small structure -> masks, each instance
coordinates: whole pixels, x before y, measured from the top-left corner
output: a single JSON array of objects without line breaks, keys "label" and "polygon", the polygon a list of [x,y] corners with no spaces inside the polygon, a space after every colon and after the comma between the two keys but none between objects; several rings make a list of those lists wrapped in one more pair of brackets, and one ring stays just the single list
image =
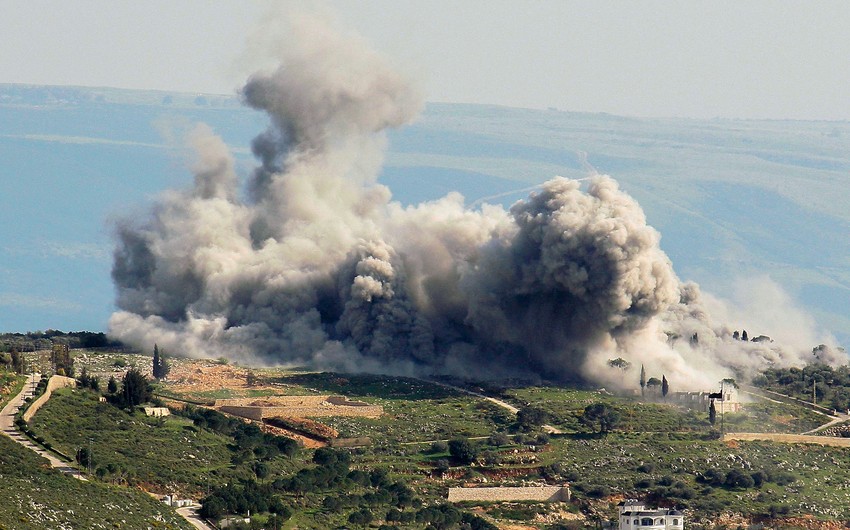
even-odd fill
[{"label": "small structure", "polygon": [[619,515],[619,530],[682,530],[684,526],[684,516],[683,512],[677,510],[659,509],[652,510],[647,508],[644,504],[636,500],[630,499],[622,502],[618,505]]},{"label": "small structure", "polygon": [[171,507],[179,508],[191,506],[195,503],[190,499],[179,499],[174,496],[170,495],[166,495],[160,500]]},{"label": "small structure", "polygon": [[166,407],[143,407],[144,412],[147,416],[158,417],[162,417],[169,416],[171,411]]},{"label": "small structure", "polygon": [[250,517],[228,516],[221,519],[218,524],[219,528],[224,529],[228,528],[234,525],[244,523],[249,525],[251,521]]},{"label": "small structure", "polygon": [[[718,414],[723,413],[734,413],[739,412],[743,409],[743,405],[738,399],[737,391],[731,385],[723,389],[723,393],[697,392],[677,392],[671,393],[668,397],[669,400],[676,404],[702,412],[708,412],[712,398],[715,403],[715,409]],[[719,394],[723,397],[711,397]]]}]

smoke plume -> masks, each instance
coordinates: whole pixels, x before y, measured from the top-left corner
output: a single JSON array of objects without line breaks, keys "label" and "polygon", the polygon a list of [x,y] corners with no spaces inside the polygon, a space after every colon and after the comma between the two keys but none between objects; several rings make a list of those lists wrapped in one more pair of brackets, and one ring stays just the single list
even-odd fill
[{"label": "smoke plume", "polygon": [[423,105],[419,93],[360,38],[341,31],[328,17],[302,14],[293,18],[275,68],[252,75],[241,92],[246,104],[267,114],[271,125],[251,142],[259,164],[242,186],[227,146],[205,126],[198,126],[188,138],[196,154],[193,188],[164,193],[146,219],[119,223],[113,270],[119,310],[110,320],[111,335],[146,350],[156,343],[172,352],[199,357],[226,357],[250,364],[288,365],[420,375],[445,374],[479,377],[523,376],[617,384],[623,374],[606,363],[618,356],[685,386],[715,383],[719,378],[751,373],[769,365],[800,365],[807,357],[769,342],[747,343],[733,339],[729,329],[711,322],[696,285],[680,283],[639,205],[607,176],[594,176],[587,185],[556,177],[508,210],[488,204],[472,211],[456,192],[434,202],[407,207],[391,201],[389,190],[376,182],[387,128],[402,126],[415,118]]}]

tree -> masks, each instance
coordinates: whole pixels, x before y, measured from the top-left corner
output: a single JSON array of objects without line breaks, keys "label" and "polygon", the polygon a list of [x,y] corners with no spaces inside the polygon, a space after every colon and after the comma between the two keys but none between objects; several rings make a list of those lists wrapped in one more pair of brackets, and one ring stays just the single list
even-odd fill
[{"label": "tree", "polygon": [[741,336],[741,340],[744,341],[748,341],[748,335],[746,330],[743,330]]},{"label": "tree", "polygon": [[593,429],[598,425],[600,434],[605,434],[609,432],[618,425],[620,418],[619,414],[616,410],[604,403],[594,403],[586,407],[580,419],[581,423]]},{"label": "tree", "polygon": [[114,394],[117,392],[118,388],[117,382],[114,376],[115,375],[111,375],[107,385],[107,392],[110,394]]},{"label": "tree", "polygon": [[614,359],[610,359],[606,362],[610,367],[619,369],[626,372],[631,365],[631,363],[620,357]]},{"label": "tree", "polygon": [[86,367],[83,367],[78,378],[77,379],[80,387],[84,388],[88,388],[90,384],[90,378],[87,372]]},{"label": "tree", "polygon": [[152,372],[155,379],[161,379],[165,378],[170,370],[168,363],[166,362],[164,352],[160,352],[157,343],[154,347]]},{"label": "tree", "polygon": [[137,406],[150,400],[152,396],[152,389],[150,384],[145,375],[135,368],[131,368],[124,376],[122,380],[122,389],[120,401],[121,406],[129,408]]},{"label": "tree", "polygon": [[662,375],[662,382],[661,387],[662,391],[662,395],[665,399],[669,391],[669,385],[665,375]]},{"label": "tree", "polygon": [[522,407],[517,413],[517,423],[520,428],[525,431],[530,431],[544,424],[548,418],[548,413],[541,409],[533,407]]},{"label": "tree", "polygon": [[76,457],[76,461],[83,467],[88,469],[90,465],[94,468],[94,461],[88,447],[81,447],[77,452]]},{"label": "tree", "polygon": [[477,448],[466,438],[457,438],[449,441],[448,446],[451,457],[457,462],[464,465],[472,463],[477,458],[478,452]]},{"label": "tree", "polygon": [[709,414],[709,421],[712,426],[715,425],[716,421],[716,408],[715,403],[713,398],[711,401],[710,399]]},{"label": "tree", "polygon": [[644,390],[646,386],[646,374],[645,369],[643,364],[641,365],[640,378],[641,394],[643,395],[644,394]]},{"label": "tree", "polygon": [[733,388],[738,389],[739,387],[734,378],[725,378],[720,382],[723,384],[727,385],[731,385]]},{"label": "tree", "polygon": [[662,386],[662,381],[655,377],[651,377],[646,383],[646,387],[654,392],[657,392],[658,387]]},{"label": "tree", "polygon": [[13,346],[10,352],[12,368],[16,373],[21,374],[25,372],[24,363],[24,356],[18,352],[17,348]]}]

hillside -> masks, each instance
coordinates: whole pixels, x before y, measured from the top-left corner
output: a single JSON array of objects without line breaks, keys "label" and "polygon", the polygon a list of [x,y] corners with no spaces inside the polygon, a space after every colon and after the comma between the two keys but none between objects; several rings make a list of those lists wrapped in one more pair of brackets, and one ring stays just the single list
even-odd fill
[{"label": "hillside", "polygon": [[[456,189],[466,196],[467,205],[494,202],[508,205],[554,174],[582,178],[594,171],[611,174],[642,204],[650,223],[662,233],[662,245],[682,278],[699,281],[706,290],[742,303],[759,297],[738,281],[768,276],[814,315],[821,327],[847,342],[850,325],[850,280],[845,265],[850,254],[847,174],[850,163],[850,124],[844,122],[636,119],[605,115],[433,103],[416,124],[390,133],[386,163],[380,179],[404,205],[434,199]],[[112,308],[110,220],[119,212],[143,211],[150,198],[166,189],[184,187],[191,181],[180,137],[190,123],[205,121],[234,149],[242,176],[255,164],[250,155],[250,140],[266,127],[262,116],[239,105],[235,97],[113,90],[2,85],[0,93],[0,194],[14,198],[0,214],[0,270],[0,305],[15,311],[2,311],[0,330],[21,331],[48,327],[103,330]],[[784,332],[780,317],[756,319],[761,332],[771,335]]]},{"label": "hillside", "polygon": [[[92,390],[62,390],[35,415],[30,427],[54,446],[69,453],[89,439],[99,480],[162,492],[174,491],[201,499],[207,514],[245,513],[249,508],[258,523],[269,520],[284,527],[374,527],[381,524],[400,529],[424,528],[429,521],[437,528],[454,529],[463,520],[473,528],[510,528],[514,525],[550,530],[589,527],[614,516],[616,503],[625,498],[639,498],[653,505],[684,508],[689,528],[711,528],[718,524],[763,524],[767,527],[794,527],[805,519],[809,528],[823,528],[849,517],[850,496],[844,486],[850,479],[847,449],[760,441],[723,441],[705,411],[680,407],[661,396],[620,396],[597,390],[505,382],[500,385],[453,381],[454,386],[402,377],[307,372],[277,368],[251,369],[215,361],[172,358],[169,378],[154,387],[161,398],[169,400],[173,415],[154,419],[100,401]],[[248,424],[211,410],[217,398],[244,398],[260,406],[274,395],[314,396],[334,394],[383,407],[382,417],[316,417],[299,420],[299,425],[326,425],[324,442],[287,454],[279,436],[287,430],[258,423]],[[741,412],[724,414],[722,421],[727,432],[801,433],[829,420],[799,404],[751,398]],[[566,485],[572,490],[571,502],[482,502],[446,504],[449,487]],[[76,351],[75,367],[105,378],[133,363],[147,371],[150,356]],[[592,406],[605,406],[613,415],[606,429],[588,414]],[[483,398],[481,392],[519,408],[518,416]],[[541,422],[556,426],[560,434],[543,434]],[[36,463],[28,461],[16,468],[30,473]],[[174,398],[207,405],[188,406]],[[120,496],[130,491],[108,488]]]}]

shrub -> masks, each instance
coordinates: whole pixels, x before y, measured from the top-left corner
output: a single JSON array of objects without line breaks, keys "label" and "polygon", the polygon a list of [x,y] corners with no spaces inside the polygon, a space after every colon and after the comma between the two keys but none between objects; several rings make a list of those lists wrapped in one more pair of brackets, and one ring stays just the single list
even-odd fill
[{"label": "shrub", "polygon": [[655,465],[652,463],[643,463],[637,467],[637,471],[639,472],[646,473],[651,473],[655,470]]},{"label": "shrub", "polygon": [[745,489],[753,487],[755,483],[753,477],[738,469],[732,469],[727,474],[724,483],[725,486],[729,488],[740,488]]},{"label": "shrub", "polygon": [[586,493],[589,497],[596,498],[602,498],[607,496],[611,493],[608,487],[603,485],[593,485],[587,489]]},{"label": "shrub", "polygon": [[372,512],[365,508],[360,510],[353,512],[349,515],[348,521],[353,524],[365,525],[369,523],[373,520],[373,516]]},{"label": "shrub", "polygon": [[466,438],[457,438],[449,441],[448,445],[449,453],[454,460],[461,464],[470,464],[477,458],[478,452],[477,448]]},{"label": "shrub", "polygon": [[508,445],[510,441],[509,437],[504,433],[494,433],[489,437],[487,441],[488,445],[494,446],[496,447]]},{"label": "shrub", "polygon": [[448,452],[448,444],[443,441],[434,441],[428,450],[429,454],[436,454]]},{"label": "shrub", "polygon": [[785,472],[776,475],[776,476],[772,477],[772,481],[778,485],[783,486],[790,484],[796,481],[797,477],[791,473]]}]

